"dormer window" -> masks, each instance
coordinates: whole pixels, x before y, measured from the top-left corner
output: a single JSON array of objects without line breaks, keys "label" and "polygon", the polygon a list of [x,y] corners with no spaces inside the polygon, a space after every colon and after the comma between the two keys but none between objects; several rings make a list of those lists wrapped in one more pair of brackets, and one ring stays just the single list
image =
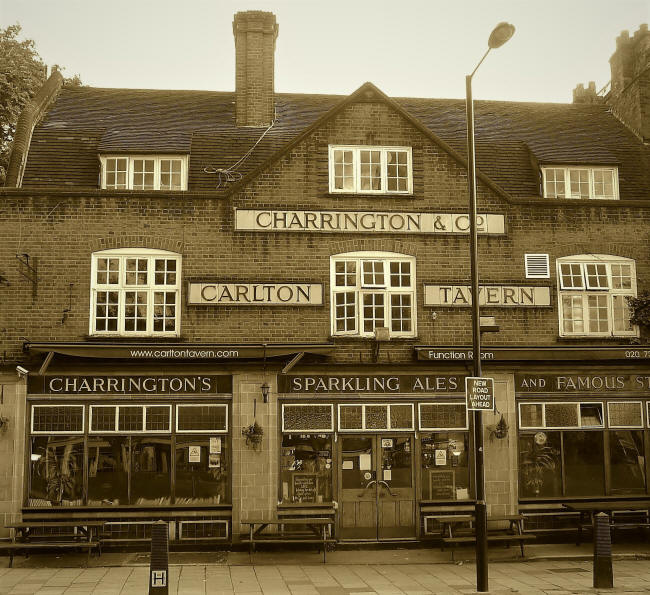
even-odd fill
[{"label": "dormer window", "polygon": [[332,193],[408,194],[412,193],[412,152],[410,147],[348,146],[329,146],[329,188]]},{"label": "dormer window", "polygon": [[139,155],[135,156],[101,156],[101,185],[102,189],[127,190],[146,190],[179,191],[187,189],[187,156],[157,155]]},{"label": "dormer window", "polygon": [[554,166],[542,168],[544,191],[545,198],[590,199],[619,199],[618,186],[618,173],[617,168],[601,168],[583,167]]}]

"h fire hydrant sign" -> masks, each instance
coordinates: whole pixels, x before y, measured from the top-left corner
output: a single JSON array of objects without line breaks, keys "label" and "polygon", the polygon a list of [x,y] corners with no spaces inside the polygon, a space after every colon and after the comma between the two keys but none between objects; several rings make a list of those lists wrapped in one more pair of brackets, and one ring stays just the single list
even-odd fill
[{"label": "h fire hydrant sign", "polygon": [[495,406],[494,397],[494,379],[485,377],[466,377],[465,381],[467,410],[489,411],[493,411]]}]

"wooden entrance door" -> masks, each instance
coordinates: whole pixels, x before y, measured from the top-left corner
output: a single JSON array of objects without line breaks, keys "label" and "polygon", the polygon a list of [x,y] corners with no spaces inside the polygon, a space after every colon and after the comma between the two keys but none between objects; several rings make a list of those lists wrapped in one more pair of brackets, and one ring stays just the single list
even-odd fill
[{"label": "wooden entrance door", "polygon": [[341,514],[340,536],[344,539],[376,540],[410,538],[415,536],[415,508],[413,458],[414,436],[401,434],[381,434],[377,435],[343,435],[338,438],[341,442],[339,464],[341,472],[340,492]]}]

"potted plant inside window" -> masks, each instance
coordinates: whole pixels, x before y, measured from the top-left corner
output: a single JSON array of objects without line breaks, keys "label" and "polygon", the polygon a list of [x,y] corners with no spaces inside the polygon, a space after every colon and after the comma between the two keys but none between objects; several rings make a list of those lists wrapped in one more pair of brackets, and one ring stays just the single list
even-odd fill
[{"label": "potted plant inside window", "polygon": [[646,290],[639,293],[638,297],[627,297],[628,306],[630,311],[630,323],[639,326],[642,331],[642,338],[649,334],[650,328],[650,292]]},{"label": "potted plant inside window", "polygon": [[246,444],[254,449],[258,449],[261,444],[264,432],[262,427],[255,420],[254,423],[242,429],[242,434],[246,439]]},{"label": "potted plant inside window", "polygon": [[540,495],[541,489],[544,483],[544,473],[555,469],[557,464],[558,450],[546,444],[546,435],[542,432],[538,432],[534,437],[530,444],[530,449],[521,452],[521,458],[520,462],[521,476],[525,487],[536,497]]},{"label": "potted plant inside window", "polygon": [[62,456],[57,458],[55,449],[48,448],[46,458],[45,456],[46,487],[47,497],[53,506],[61,506],[65,493],[71,499],[75,491],[75,477],[79,469],[76,457],[72,452],[72,448],[66,447]]}]

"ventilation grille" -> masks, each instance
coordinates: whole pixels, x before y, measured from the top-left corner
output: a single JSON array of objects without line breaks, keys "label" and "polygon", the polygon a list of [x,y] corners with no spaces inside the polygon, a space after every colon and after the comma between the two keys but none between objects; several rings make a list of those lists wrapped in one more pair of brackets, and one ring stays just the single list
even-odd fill
[{"label": "ventilation grille", "polygon": [[228,520],[192,520],[190,521],[179,521],[179,540],[212,540],[217,539],[228,540]]},{"label": "ventilation grille", "polygon": [[525,270],[526,278],[550,278],[549,255],[547,254],[525,254]]}]

